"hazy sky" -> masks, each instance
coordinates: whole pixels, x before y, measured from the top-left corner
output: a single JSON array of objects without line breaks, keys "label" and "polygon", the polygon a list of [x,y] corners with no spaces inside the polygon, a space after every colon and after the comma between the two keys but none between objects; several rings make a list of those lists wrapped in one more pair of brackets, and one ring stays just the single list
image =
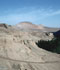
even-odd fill
[{"label": "hazy sky", "polygon": [[8,24],[12,24],[13,25],[23,21],[29,21],[35,24],[42,24],[46,26],[53,27],[60,27],[60,0],[0,0],[0,22],[7,23]]}]

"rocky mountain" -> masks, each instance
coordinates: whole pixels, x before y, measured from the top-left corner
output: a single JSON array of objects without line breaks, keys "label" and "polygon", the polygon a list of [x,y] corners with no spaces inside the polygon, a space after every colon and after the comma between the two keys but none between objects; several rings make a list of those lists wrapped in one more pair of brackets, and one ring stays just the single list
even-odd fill
[{"label": "rocky mountain", "polygon": [[[50,52],[38,47],[36,43],[37,41],[38,43],[38,41],[43,39],[44,40],[50,40],[54,37],[52,33],[47,32],[47,33],[39,29],[43,29],[39,27],[41,26],[38,26],[31,23],[27,24],[29,23],[20,23],[22,24],[18,24],[15,26],[11,26],[4,24],[0,24],[0,70],[59,70],[60,68],[60,54],[58,54]],[[25,29],[26,27],[29,31],[23,29]],[[22,29],[20,29],[21,27]]]}]

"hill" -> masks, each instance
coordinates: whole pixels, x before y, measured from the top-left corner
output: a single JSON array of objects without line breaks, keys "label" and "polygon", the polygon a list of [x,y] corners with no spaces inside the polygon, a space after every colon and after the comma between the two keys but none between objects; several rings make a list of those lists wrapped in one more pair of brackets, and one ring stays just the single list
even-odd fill
[{"label": "hill", "polygon": [[[23,31],[15,26],[16,27],[12,26],[9,26],[8,24],[8,28],[5,28],[5,26],[0,27],[0,69],[3,70],[46,70],[44,69],[49,70],[59,70],[60,68],[60,54],[50,52],[38,47],[39,46],[35,43],[43,39],[44,40],[50,40],[54,37],[53,34],[47,33],[47,34],[42,32],[42,35],[38,30],[40,29],[34,30],[36,29],[32,30],[31,29],[32,33],[28,31],[28,32],[23,30]],[[34,25],[34,26],[31,27],[37,28],[38,27]],[[31,26],[32,25],[34,24],[29,23],[31,24],[27,24]],[[25,25],[25,24],[26,23],[22,24]],[[35,31],[35,35],[34,33]]]}]

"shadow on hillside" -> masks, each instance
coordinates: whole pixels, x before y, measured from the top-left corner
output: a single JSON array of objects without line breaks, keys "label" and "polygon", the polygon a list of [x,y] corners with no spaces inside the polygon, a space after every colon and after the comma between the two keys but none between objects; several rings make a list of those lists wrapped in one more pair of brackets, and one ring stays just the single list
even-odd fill
[{"label": "shadow on hillside", "polygon": [[47,41],[41,40],[36,43],[38,47],[44,49],[48,51],[53,52],[60,54],[60,37],[56,37],[50,41]]},{"label": "shadow on hillside", "polygon": [[56,37],[60,37],[60,30],[56,31],[58,32],[53,32],[53,35]]}]

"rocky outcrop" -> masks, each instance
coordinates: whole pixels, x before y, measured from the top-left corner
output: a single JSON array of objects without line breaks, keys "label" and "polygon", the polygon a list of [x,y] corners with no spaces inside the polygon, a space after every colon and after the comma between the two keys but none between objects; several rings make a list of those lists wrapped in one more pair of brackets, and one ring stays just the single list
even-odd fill
[{"label": "rocky outcrop", "polygon": [[8,28],[8,25],[3,23],[2,25],[0,22],[0,27],[7,28]]}]

